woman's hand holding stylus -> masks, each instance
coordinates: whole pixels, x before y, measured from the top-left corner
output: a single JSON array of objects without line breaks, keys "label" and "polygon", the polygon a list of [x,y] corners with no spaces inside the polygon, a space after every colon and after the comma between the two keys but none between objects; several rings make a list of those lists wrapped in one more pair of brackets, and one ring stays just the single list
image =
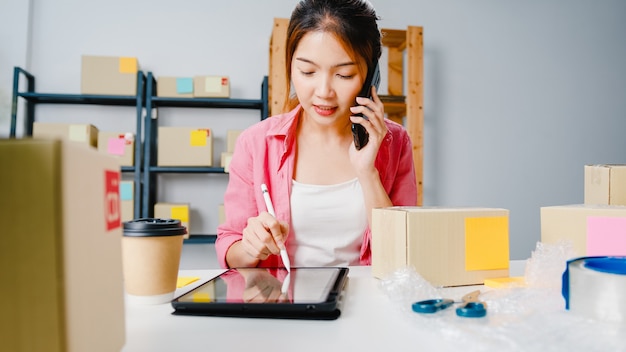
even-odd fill
[{"label": "woman's hand holding stylus", "polygon": [[247,225],[243,230],[243,237],[241,243],[242,249],[250,256],[258,260],[265,260],[271,255],[276,255],[280,254],[280,246],[283,246],[289,231],[289,225],[276,219],[276,218],[267,212],[261,212],[258,216],[249,218]]}]

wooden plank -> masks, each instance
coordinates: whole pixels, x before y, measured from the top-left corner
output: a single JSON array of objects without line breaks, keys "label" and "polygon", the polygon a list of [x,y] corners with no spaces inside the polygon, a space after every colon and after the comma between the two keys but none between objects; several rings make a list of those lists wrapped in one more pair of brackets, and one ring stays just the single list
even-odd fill
[{"label": "wooden plank", "polygon": [[398,102],[387,102],[383,101],[384,109],[386,114],[390,116],[395,115],[401,115],[403,118],[406,114],[407,108],[406,103]]},{"label": "wooden plank", "polygon": [[285,56],[287,33],[289,19],[285,18],[274,18],[274,23],[272,33],[270,40],[269,61],[269,70],[268,89],[269,98],[269,115],[272,116],[283,112],[283,108],[288,95],[286,80]]},{"label": "wooden plank", "polygon": [[403,77],[404,59],[403,61],[404,52],[395,47],[388,47],[388,95],[403,95]]},{"label": "wooden plank", "polygon": [[407,123],[406,127],[413,144],[413,155],[415,167],[418,192],[418,205],[422,205],[423,199],[423,120],[424,116],[423,111],[423,27],[409,26],[407,32],[408,62],[408,81],[407,104]]},{"label": "wooden plank", "polygon": [[403,114],[387,114],[387,118],[390,120],[402,125],[404,125],[404,119],[405,115]]},{"label": "wooden plank", "polygon": [[392,47],[396,48],[400,51],[404,51],[406,44],[406,30],[385,29],[381,29],[382,38],[381,39],[383,46],[391,48]]}]

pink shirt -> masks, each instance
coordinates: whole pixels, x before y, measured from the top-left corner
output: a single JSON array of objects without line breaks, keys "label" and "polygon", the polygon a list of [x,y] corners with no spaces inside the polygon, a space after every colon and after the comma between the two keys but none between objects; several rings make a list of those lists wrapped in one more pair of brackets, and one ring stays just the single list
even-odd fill
[{"label": "pink shirt", "polygon": [[[237,140],[235,150],[229,166],[229,181],[224,198],[226,221],[217,228],[216,252],[219,263],[222,267],[226,267],[226,252],[233,243],[242,239],[242,232],[250,217],[254,217],[266,210],[261,190],[261,184],[265,183],[268,187],[277,218],[291,224],[290,197],[296,153],[296,129],[301,107],[299,106],[289,113],[273,116],[254,125],[242,132]],[[375,164],[383,185],[393,204],[397,206],[408,206],[417,204],[417,190],[412,151],[412,145],[408,134],[402,125],[389,120],[385,120],[388,132],[380,147]],[[364,231],[360,254],[360,265],[371,265],[371,252],[370,247],[371,229]],[[263,267],[280,266],[280,256],[271,256],[258,264]],[[291,232],[287,240],[295,236]]]}]

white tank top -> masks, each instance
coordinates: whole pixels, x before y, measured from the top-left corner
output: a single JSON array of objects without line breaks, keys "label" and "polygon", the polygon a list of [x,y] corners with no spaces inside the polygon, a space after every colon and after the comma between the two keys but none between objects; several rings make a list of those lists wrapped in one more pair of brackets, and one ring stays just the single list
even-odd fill
[{"label": "white tank top", "polygon": [[357,178],[343,183],[332,185],[319,185],[303,184],[293,180],[291,198],[291,215],[294,237],[288,240],[288,252],[293,266],[340,266],[359,265],[360,251],[364,232],[368,226],[366,210],[361,186]]}]

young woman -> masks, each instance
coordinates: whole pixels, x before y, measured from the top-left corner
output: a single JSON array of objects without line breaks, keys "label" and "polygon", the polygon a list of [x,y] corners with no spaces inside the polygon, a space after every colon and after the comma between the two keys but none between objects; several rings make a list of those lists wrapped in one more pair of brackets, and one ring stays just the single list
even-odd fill
[{"label": "young woman", "polygon": [[[224,267],[281,266],[280,248],[286,248],[292,266],[330,266],[369,265],[371,261],[370,240],[371,213],[373,208],[397,205],[416,205],[417,191],[410,138],[402,126],[385,118],[383,105],[375,89],[371,88],[372,99],[357,97],[366,79],[367,73],[373,70],[381,54],[381,42],[376,13],[367,0],[302,0],[293,11],[288,28],[286,48],[287,81],[294,94],[285,113],[269,118],[250,127],[239,136],[230,166],[229,182],[224,199],[226,222],[218,227],[216,246],[219,263]],[[351,123],[362,124],[369,135],[369,142],[359,150],[354,146]],[[276,217],[268,214],[261,188],[261,184],[266,184],[273,202]]]}]

